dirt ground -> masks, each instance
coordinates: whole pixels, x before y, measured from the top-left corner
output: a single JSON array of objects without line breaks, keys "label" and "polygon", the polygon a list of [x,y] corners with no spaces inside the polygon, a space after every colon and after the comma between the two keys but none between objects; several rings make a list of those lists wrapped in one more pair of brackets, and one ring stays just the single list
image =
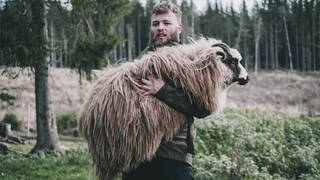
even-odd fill
[{"label": "dirt ground", "polygon": [[[300,72],[278,71],[263,71],[256,74],[250,72],[250,81],[246,86],[234,85],[228,91],[227,107],[236,108],[257,108],[278,113],[285,114],[291,116],[304,116],[309,115],[316,116],[320,116],[320,72],[312,72],[304,73]],[[50,69],[50,75],[49,82],[54,108],[57,115],[69,111],[79,111],[84,102],[88,97],[91,88],[94,82],[90,82],[83,80],[81,86],[79,82],[79,77],[77,73],[69,69]],[[0,77],[0,90],[16,97],[14,105],[10,106],[4,102],[0,102],[0,121],[6,113],[13,113],[17,115],[18,119],[22,121],[22,127],[26,129],[29,119],[29,124],[31,128],[35,128],[34,77],[26,71],[15,79],[11,79],[2,74]],[[95,71],[96,75],[99,75],[100,71]],[[0,68],[0,75],[2,70]]]},{"label": "dirt ground", "polygon": [[245,86],[234,85],[229,89],[227,106],[235,108],[259,108],[267,111],[271,111],[291,116],[320,116],[320,72],[304,72],[276,71],[263,71],[255,75],[254,73],[250,73],[250,82]]}]

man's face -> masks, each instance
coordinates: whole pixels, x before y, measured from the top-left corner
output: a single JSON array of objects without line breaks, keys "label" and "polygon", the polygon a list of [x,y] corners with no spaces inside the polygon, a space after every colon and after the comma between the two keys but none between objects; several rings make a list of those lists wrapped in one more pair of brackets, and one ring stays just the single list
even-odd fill
[{"label": "man's face", "polygon": [[151,37],[156,46],[161,46],[165,45],[170,41],[178,41],[179,39],[179,35],[181,32],[182,28],[182,24],[179,23],[177,18],[174,14],[173,12],[169,11],[167,13],[157,14],[153,14],[151,18]]}]

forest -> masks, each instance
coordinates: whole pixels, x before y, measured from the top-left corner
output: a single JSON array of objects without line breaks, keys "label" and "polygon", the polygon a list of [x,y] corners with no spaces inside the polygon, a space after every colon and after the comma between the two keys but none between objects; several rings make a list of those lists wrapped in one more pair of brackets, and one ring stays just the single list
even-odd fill
[{"label": "forest", "polygon": [[[207,7],[203,12],[199,12],[195,9],[193,0],[185,0],[179,1],[173,0],[181,6],[183,30],[181,36],[182,42],[187,42],[188,37],[197,38],[201,36],[219,39],[231,46],[239,49],[242,54],[245,66],[256,71],[263,69],[285,69],[303,71],[312,71],[319,70],[320,64],[317,60],[320,56],[320,0],[269,0],[257,1],[253,8],[249,10],[244,0],[239,13],[231,6],[223,7],[221,1],[207,1]],[[61,1],[46,1],[46,7],[44,12],[46,49],[52,67],[69,67],[77,69],[89,74],[91,69],[102,68],[108,63],[119,61],[133,60],[147,46],[149,38],[150,16],[152,7],[158,1],[154,0],[147,0],[145,7],[138,0],[113,2],[113,1]],[[32,32],[30,32],[33,20],[29,1],[23,0],[11,0],[9,1],[2,1],[0,11],[0,30],[1,34],[0,53],[0,65],[27,66],[34,42]],[[16,61],[16,59],[24,59],[24,61]]]}]

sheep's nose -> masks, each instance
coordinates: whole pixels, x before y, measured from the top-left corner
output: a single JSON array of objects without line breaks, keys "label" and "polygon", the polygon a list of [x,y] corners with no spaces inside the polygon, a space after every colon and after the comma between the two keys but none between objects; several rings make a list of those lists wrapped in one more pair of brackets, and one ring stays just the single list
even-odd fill
[{"label": "sheep's nose", "polygon": [[248,75],[246,78],[240,78],[238,81],[240,85],[244,85],[248,83],[249,79]]},{"label": "sheep's nose", "polygon": [[248,75],[246,78],[235,78],[231,81],[233,82],[237,82],[241,85],[244,85],[248,83],[249,79]]}]

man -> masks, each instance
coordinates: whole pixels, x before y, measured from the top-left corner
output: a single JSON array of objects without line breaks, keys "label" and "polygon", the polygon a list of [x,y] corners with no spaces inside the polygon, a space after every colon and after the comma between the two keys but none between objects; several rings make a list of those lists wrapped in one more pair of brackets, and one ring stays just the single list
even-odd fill
[{"label": "man", "polygon": [[[142,79],[143,87],[145,91],[144,95],[150,95],[154,96],[179,112],[183,113],[186,117],[186,121],[170,142],[162,142],[157,152],[155,158],[149,162],[145,162],[135,169],[123,175],[123,180],[189,180],[193,179],[192,168],[192,155],[194,152],[194,132],[195,128],[193,122],[193,117],[201,118],[210,115],[208,111],[198,105],[197,101],[193,96],[193,100],[191,103],[189,96],[180,88],[174,86],[172,82],[167,82],[162,79]],[[170,2],[162,2],[154,6],[151,19],[151,29],[149,45],[142,54],[148,51],[153,51],[158,48],[164,46],[176,46],[179,42],[179,35],[182,29],[181,18],[181,12],[175,5]]]}]

